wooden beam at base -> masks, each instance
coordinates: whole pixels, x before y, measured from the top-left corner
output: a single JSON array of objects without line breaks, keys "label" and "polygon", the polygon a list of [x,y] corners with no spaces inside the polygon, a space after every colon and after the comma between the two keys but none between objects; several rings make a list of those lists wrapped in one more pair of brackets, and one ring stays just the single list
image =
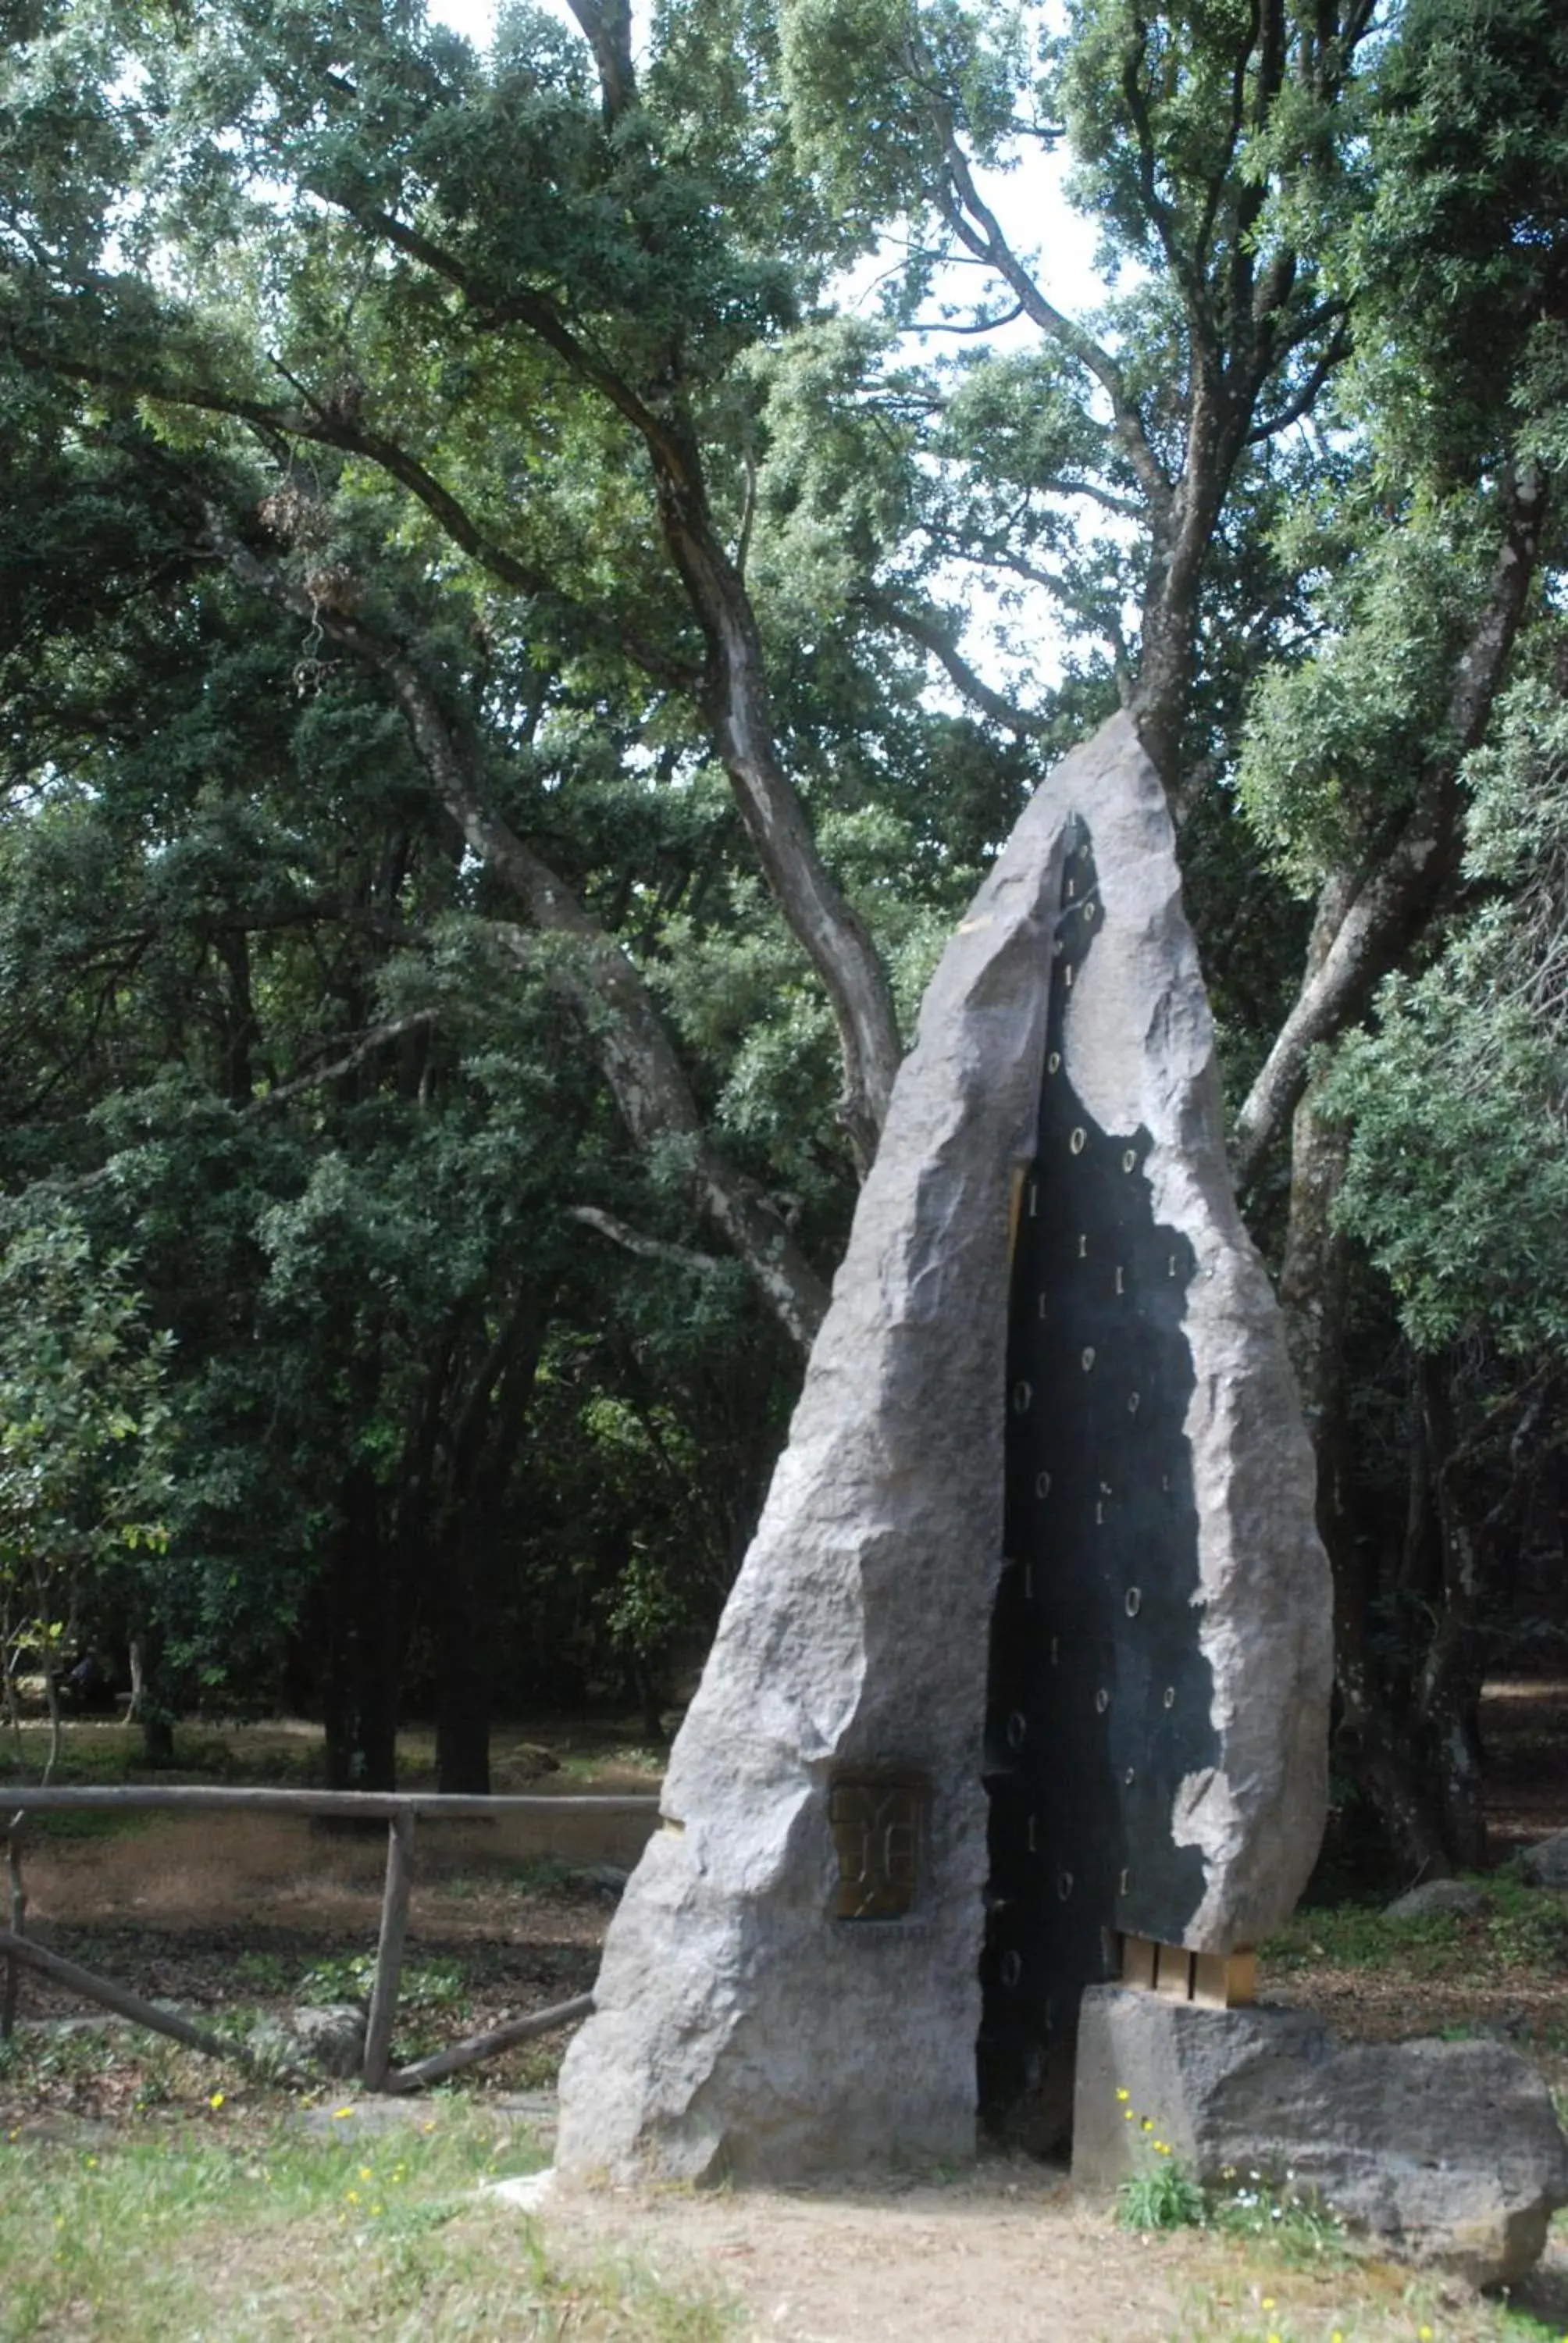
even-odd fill
[{"label": "wooden beam at base", "polygon": [[1222,2008],[1248,2006],[1256,2000],[1257,1964],[1255,1950],[1249,1948],[1224,1955],[1197,1954],[1194,1957],[1193,2001],[1203,2006]]},{"label": "wooden beam at base", "polygon": [[157,2006],[40,1946],[35,1940],[0,1927],[0,1952],[35,1969],[83,1996],[140,2026],[166,2036],[208,2056],[246,2064],[245,2053],[236,2046],[206,2031],[177,2014]]},{"label": "wooden beam at base", "polygon": [[1121,1941],[1121,1982],[1125,1985],[1152,1991],[1154,1987],[1157,1971],[1159,1947],[1153,1941],[1126,1935]]},{"label": "wooden beam at base", "polygon": [[1131,1935],[1121,1938],[1121,1981],[1123,1985],[1206,2007],[1225,2008],[1247,2006],[1256,1999],[1256,1954],[1251,1947],[1226,1954],[1195,1953]]},{"label": "wooden beam at base", "polygon": [[384,2087],[388,2093],[410,2092],[522,2042],[588,2016],[594,2006],[594,1996],[590,1993],[504,2024],[484,2034],[475,2036],[387,2076]]}]

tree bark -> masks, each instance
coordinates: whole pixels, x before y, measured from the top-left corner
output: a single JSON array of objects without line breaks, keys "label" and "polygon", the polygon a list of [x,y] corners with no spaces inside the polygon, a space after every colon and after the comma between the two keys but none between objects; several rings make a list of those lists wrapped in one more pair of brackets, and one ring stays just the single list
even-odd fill
[{"label": "tree bark", "polygon": [[[632,1139],[644,1151],[676,1141],[685,1153],[694,1199],[749,1271],[769,1305],[797,1345],[809,1349],[827,1308],[828,1290],[762,1192],[731,1166],[709,1140],[691,1088],[647,986],[632,960],[561,880],[488,805],[473,746],[448,722],[432,687],[406,651],[352,621],[312,607],[277,574],[236,542],[222,520],[209,514],[211,532],[238,577],[273,600],[317,618],[329,636],[387,679],[437,794],[473,850],[516,896],[533,927],[569,940],[578,950],[551,962],[550,976],[581,1019]],[[509,938],[523,959],[528,957],[527,940]]]},{"label": "tree bark", "polygon": [[[759,862],[788,923],[829,994],[839,1038],[845,1081],[839,1111],[863,1178],[874,1156],[902,1051],[890,983],[869,932],[825,869],[798,793],[784,769],[773,727],[760,636],[744,578],[712,522],[700,447],[681,390],[682,363],[678,341],[673,341],[663,370],[670,390],[647,401],[590,361],[588,374],[639,432],[653,472],[661,532],[702,634],[707,658],[699,699]],[[628,0],[569,0],[596,61],[607,130],[624,137],[638,101]],[[549,335],[551,346],[581,375],[585,354],[568,331]]]},{"label": "tree bark", "polygon": [[1333,1587],[1335,1672],[1340,1705],[1339,1738],[1352,1772],[1405,1875],[1416,1879],[1447,1875],[1451,1868],[1436,1803],[1397,1739],[1375,1652],[1373,1624],[1377,1567],[1375,1549],[1358,1534],[1355,1462],[1345,1363],[1348,1276],[1347,1240],[1332,1228],[1333,1205],[1342,1182],[1348,1141],[1343,1131],[1322,1120],[1311,1091],[1296,1111],[1289,1229],[1280,1291],[1292,1359],[1316,1454],[1319,1529],[1330,1563]]},{"label": "tree bark", "polygon": [[1442,1585],[1432,1636],[1417,1678],[1417,1708],[1432,1777],[1438,1785],[1445,1844],[1455,1864],[1469,1870],[1484,1867],[1488,1849],[1479,1724],[1482,1674],[1481,1612],[1484,1581],[1482,1543],[1463,1512],[1455,1484],[1456,1437],[1447,1362],[1424,1357],[1420,1363],[1418,1386],[1423,1435],[1427,1443],[1440,1535]]},{"label": "tree bark", "polygon": [[446,1487],[429,1547],[429,1586],[436,1624],[437,1786],[443,1793],[487,1795],[490,1787],[489,1746],[496,1685],[493,1668],[495,1591],[492,1561],[509,1485],[526,1428],[548,1323],[547,1303],[535,1292],[522,1293],[471,1375],[466,1397],[450,1429]]},{"label": "tree bark", "polygon": [[1320,898],[1314,942],[1302,984],[1237,1120],[1233,1158],[1239,1185],[1250,1185],[1305,1087],[1312,1051],[1337,1037],[1362,1016],[1379,982],[1399,966],[1457,871],[1462,843],[1462,761],[1481,740],[1502,686],[1536,568],[1547,495],[1545,478],[1530,464],[1513,479],[1490,595],[1458,659],[1451,689],[1443,749],[1429,759],[1419,779],[1411,807],[1394,840],[1374,849],[1361,874],[1332,876]]},{"label": "tree bark", "polygon": [[331,1788],[391,1792],[397,1788],[397,1731],[401,1656],[400,1594],[381,1538],[377,1492],[370,1470],[361,1463],[349,1469],[341,1492],[341,1521],[327,1594],[327,1644],[324,1699],[327,1780]]},{"label": "tree bark", "polygon": [[865,926],[822,865],[802,804],[782,767],[772,726],[760,638],[745,585],[722,548],[709,514],[695,442],[689,442],[681,465],[652,447],[664,538],[702,628],[709,655],[702,698],[715,741],[760,865],[792,930],[829,992],[839,1036],[845,1081],[838,1110],[863,1178],[873,1159],[903,1050],[887,973]]},{"label": "tree bark", "polygon": [[444,1793],[487,1795],[490,1790],[490,1741],[495,1686],[491,1660],[493,1625],[484,1559],[470,1539],[448,1544],[440,1554],[437,1589],[437,1789]]}]

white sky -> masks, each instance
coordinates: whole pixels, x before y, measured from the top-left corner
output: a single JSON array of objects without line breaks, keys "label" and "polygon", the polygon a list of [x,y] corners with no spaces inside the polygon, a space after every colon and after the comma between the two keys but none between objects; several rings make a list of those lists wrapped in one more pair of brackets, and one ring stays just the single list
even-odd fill
[{"label": "white sky", "polygon": [[[1081,317],[1103,301],[1106,286],[1092,266],[1099,229],[1069,206],[1061,190],[1068,158],[1035,149],[1011,172],[977,174],[981,191],[1021,259],[1037,263],[1035,273],[1046,296],[1065,313]],[[963,648],[992,684],[1027,703],[1032,699],[1031,680],[1049,684],[1060,679],[1063,644],[1050,598],[1037,588],[1027,588],[1022,604],[1004,619],[992,602],[993,588],[967,569],[936,578],[938,593],[968,602],[971,613]],[[498,0],[427,0],[427,13],[486,50],[493,35]],[[839,289],[846,307],[869,307],[893,256],[868,258]],[[972,269],[953,269],[949,286],[938,278],[929,313],[937,316],[942,301],[972,301],[982,280]],[[1023,323],[991,338],[996,345],[1029,345],[1036,329]],[[941,705],[957,706],[944,679],[933,681],[930,697]],[[542,0],[569,25],[576,25],[565,0]],[[946,336],[936,336],[932,347],[961,347]]]},{"label": "white sky", "polygon": [[[1015,172],[980,175],[982,192],[1021,255],[1040,254],[1041,285],[1056,305],[1071,315],[1094,307],[1103,297],[1103,283],[1092,267],[1098,232],[1095,224],[1070,209],[1060,190],[1067,160],[1041,152],[1029,156]],[[497,15],[497,0],[427,0],[428,16],[465,35],[482,50],[488,46]],[[576,27],[565,0],[543,0],[565,22]],[[869,289],[888,264],[866,263],[863,281]],[[965,271],[960,291],[970,292],[970,272]]]}]

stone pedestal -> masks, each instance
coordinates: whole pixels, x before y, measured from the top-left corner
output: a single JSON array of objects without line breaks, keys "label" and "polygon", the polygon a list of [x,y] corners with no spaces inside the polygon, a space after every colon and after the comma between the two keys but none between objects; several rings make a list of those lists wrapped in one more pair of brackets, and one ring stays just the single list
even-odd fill
[{"label": "stone pedestal", "polygon": [[1517,2053],[1491,2040],[1339,2046],[1310,2015],[1282,2009],[1206,2010],[1137,1991],[1101,1986],[1084,1994],[1081,2014],[1072,2163],[1074,2179],[1088,2187],[1113,2187],[1152,2160],[1159,2139],[1191,2175],[1213,2189],[1264,2185],[1320,2204],[1404,2255],[1441,2264],[1481,2286],[1516,2280],[1542,2252],[1552,2211],[1568,2202],[1568,2151],[1543,2077]]}]

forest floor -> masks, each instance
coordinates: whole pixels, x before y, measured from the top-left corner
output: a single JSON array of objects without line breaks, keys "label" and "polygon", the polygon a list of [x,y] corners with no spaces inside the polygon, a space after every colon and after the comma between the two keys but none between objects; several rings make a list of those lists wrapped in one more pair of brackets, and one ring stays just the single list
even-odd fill
[{"label": "forest floor", "polygon": [[[1554,2240],[1536,2280],[1516,2304],[1483,2304],[1462,2288],[1355,2255],[1313,2225],[1257,2217],[1151,2238],[1119,2229],[1107,2205],[1073,2192],[1060,2170],[992,2155],[971,2169],[798,2191],[600,2193],[554,2197],[537,2220],[464,2196],[458,2277],[428,2241],[454,2221],[453,2165],[521,2169],[548,2157],[559,2039],[522,2046],[440,2097],[393,2105],[284,2092],[214,2066],[166,2042],[80,2020],[82,2008],[30,1976],[17,2041],[0,2056],[0,2177],[16,2156],[32,2188],[0,2187],[0,2336],[139,2336],[141,2315],[107,2268],[7,2296],[8,2250],[25,2260],[29,2216],[81,2187],[82,2172],[136,2171],[149,2142],[160,2142],[150,2213],[199,2166],[209,2194],[299,2159],[276,2143],[314,2123],[319,2152],[298,2217],[334,2268],[346,2187],[386,2123],[435,2157],[442,2216],[415,2221],[418,2157],[401,2201],[411,2227],[377,2230],[371,2262],[403,2272],[380,2313],[358,2280],[301,2300],[256,2290],[256,2209],[201,2266],[202,2324],[147,2327],[152,2334],[746,2337],[795,2343],[1376,2343],[1568,2335],[1568,2237]],[[379,1920],[385,1834],[343,1835],[273,1816],[155,1815],[105,1828],[55,1820],[25,1854],[30,1926],[59,1950],[146,1995],[208,2013],[364,1996]],[[397,2051],[401,2057],[590,1986],[619,1867],[633,1862],[648,1824],[571,1812],[572,1793],[653,1787],[659,1758],[628,1730],[542,1719],[502,1739],[496,1785],[562,1795],[561,1815],[421,1828]],[[1481,1912],[1401,1927],[1381,1913],[1392,1887],[1337,1879],[1264,1952],[1263,1997],[1317,2009],[1343,2037],[1487,2032],[1513,2040],[1568,2093],[1568,1900],[1526,1887],[1505,1868],[1490,1875]],[[1495,1685],[1486,1702],[1491,1820],[1499,1855],[1568,1823],[1568,1683]],[[310,1729],[275,1725],[183,1736],[177,1755],[186,1779],[306,1781],[318,1760]],[[126,1779],[131,1752],[116,1728],[73,1725],[66,1779]],[[527,2305],[486,2312],[522,2239],[531,2258]],[[427,2272],[418,2314],[397,2308],[419,2268]],[[406,1755],[417,1782],[428,1755],[415,1735]]]}]

